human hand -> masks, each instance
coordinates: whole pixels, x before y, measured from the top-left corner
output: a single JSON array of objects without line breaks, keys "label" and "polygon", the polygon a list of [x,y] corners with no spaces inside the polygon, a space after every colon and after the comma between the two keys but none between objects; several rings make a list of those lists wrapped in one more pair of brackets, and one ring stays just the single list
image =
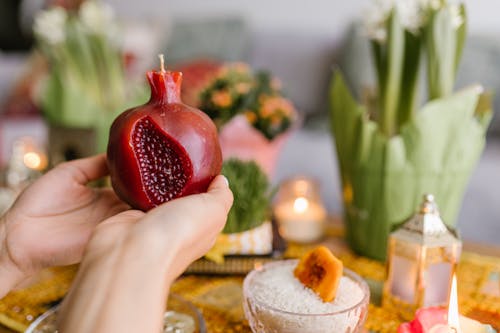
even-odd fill
[{"label": "human hand", "polygon": [[169,287],[176,277],[182,273],[190,263],[204,254],[212,247],[218,234],[223,228],[233,199],[225,178],[219,175],[212,183],[206,193],[188,196],[168,202],[146,213],[134,210],[126,211],[110,218],[97,226],[89,243],[75,281],[62,306],[60,328],[60,332],[158,332],[161,325]]},{"label": "human hand", "polygon": [[72,264],[80,261],[85,247],[95,226],[105,219],[129,208],[126,204],[120,201],[111,188],[94,188],[87,186],[89,182],[103,177],[108,173],[105,154],[64,163],[59,165],[37,180],[22,193],[13,205],[0,221],[0,276],[4,273],[0,283],[0,297],[28,276],[46,267]]}]

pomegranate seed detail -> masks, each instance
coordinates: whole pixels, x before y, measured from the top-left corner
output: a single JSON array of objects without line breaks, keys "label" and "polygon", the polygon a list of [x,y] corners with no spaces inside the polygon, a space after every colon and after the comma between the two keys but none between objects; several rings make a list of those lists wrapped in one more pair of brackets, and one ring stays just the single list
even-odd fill
[{"label": "pomegranate seed detail", "polygon": [[183,147],[165,133],[154,123],[150,117],[144,117],[135,124],[132,134],[133,149],[137,159],[144,189],[149,200],[156,206],[175,198],[181,195],[184,188],[191,178],[193,173],[191,162],[186,152]]}]

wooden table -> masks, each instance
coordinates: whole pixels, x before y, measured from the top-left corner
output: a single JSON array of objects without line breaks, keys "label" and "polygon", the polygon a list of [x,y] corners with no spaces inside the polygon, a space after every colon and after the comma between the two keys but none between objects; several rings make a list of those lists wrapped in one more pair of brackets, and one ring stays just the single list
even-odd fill
[{"label": "wooden table", "polygon": [[[464,251],[475,253],[483,255],[492,256],[500,258],[500,246],[496,245],[490,245],[473,242],[465,241],[464,244]],[[4,327],[0,325],[0,333],[15,333],[15,332]]]}]

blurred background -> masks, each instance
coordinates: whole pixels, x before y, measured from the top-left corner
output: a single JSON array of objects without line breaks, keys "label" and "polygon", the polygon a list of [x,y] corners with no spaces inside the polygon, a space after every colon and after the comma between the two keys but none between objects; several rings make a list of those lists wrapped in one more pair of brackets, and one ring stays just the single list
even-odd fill
[{"label": "blurred background", "polygon": [[[329,0],[291,1],[199,0],[106,0],[115,13],[120,32],[119,39],[127,65],[126,82],[143,81],[145,71],[157,67],[157,52],[165,53],[168,66],[176,67],[189,63],[209,60],[246,62],[254,68],[270,70],[282,83],[284,93],[294,104],[302,120],[302,127],[293,131],[281,150],[272,178],[275,184],[291,176],[303,174],[316,178],[320,183],[322,196],[329,214],[341,215],[340,183],[332,136],[328,128],[327,94],[329,81],[333,69],[340,68],[345,73],[351,87],[360,93],[374,81],[369,55],[370,49],[360,22],[369,7],[370,0],[333,1]],[[34,53],[33,19],[38,11],[54,2],[70,8],[82,1],[2,0],[0,4],[0,165],[5,169],[12,163],[16,139],[28,136],[40,150],[47,149],[51,135],[41,113],[37,82],[43,77],[44,67]],[[464,239],[499,244],[500,226],[500,118],[497,113],[489,130],[487,146],[468,186],[458,224]],[[487,90],[500,91],[500,21],[498,15],[500,4],[497,0],[466,0],[469,18],[469,35],[457,81],[457,89],[479,81]],[[78,147],[64,150],[63,159],[78,156]],[[500,109],[500,100],[497,96],[494,102],[496,110]],[[66,140],[64,134],[59,133],[62,141]],[[87,135],[84,131],[76,136]]]}]

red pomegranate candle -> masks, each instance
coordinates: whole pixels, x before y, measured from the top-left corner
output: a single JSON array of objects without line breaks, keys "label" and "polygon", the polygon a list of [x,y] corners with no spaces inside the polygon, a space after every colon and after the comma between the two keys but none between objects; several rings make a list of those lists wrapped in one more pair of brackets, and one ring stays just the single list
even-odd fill
[{"label": "red pomegranate candle", "polygon": [[151,99],[145,104],[125,111],[116,118],[111,127],[107,155],[112,185],[119,197],[134,208],[146,211],[170,200],[186,195],[204,192],[210,183],[220,172],[222,165],[222,157],[215,125],[207,115],[201,111],[182,103],[180,95],[182,78],[182,73],[166,71],[163,64],[163,56],[161,54],[161,71],[149,71],[147,76],[151,89]]}]

